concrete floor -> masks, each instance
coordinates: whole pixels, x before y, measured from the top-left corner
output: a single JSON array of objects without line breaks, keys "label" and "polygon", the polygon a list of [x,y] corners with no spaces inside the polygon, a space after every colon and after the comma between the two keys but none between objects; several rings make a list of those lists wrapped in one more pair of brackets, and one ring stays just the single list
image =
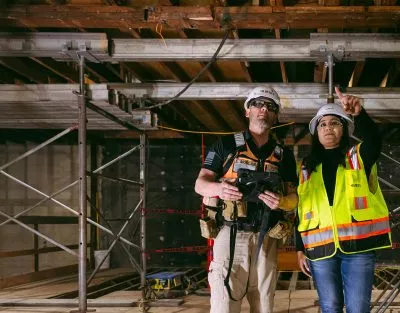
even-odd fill
[{"label": "concrete floor", "polygon": [[[315,302],[317,296],[315,290],[300,290],[291,292],[281,290],[276,292],[274,313],[316,313],[321,312]],[[147,312],[160,313],[209,313],[209,297],[194,295],[189,295],[184,298],[185,302],[181,306],[175,307],[156,307],[152,308]],[[74,308],[40,307],[24,307],[5,308],[0,308],[0,312],[9,313],[25,312],[26,313],[65,313],[70,312]],[[109,299],[118,300],[137,299],[138,295],[138,291],[118,291],[102,297],[104,300]],[[108,308],[96,308],[95,312],[102,313],[138,313],[143,311],[137,307],[110,307]],[[242,306],[242,313],[250,313],[248,302],[244,300]],[[400,313],[400,306],[396,307],[392,306],[385,312],[392,313]],[[377,290],[373,292],[373,298],[376,298],[381,292]]]}]

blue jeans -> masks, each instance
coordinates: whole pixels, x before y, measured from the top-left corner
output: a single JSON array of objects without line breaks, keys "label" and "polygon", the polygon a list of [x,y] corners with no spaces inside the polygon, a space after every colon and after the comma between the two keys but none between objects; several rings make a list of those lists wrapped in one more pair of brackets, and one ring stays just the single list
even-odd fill
[{"label": "blue jeans", "polygon": [[345,302],[347,313],[365,313],[370,312],[370,305],[372,289],[374,279],[375,259],[375,252],[360,253],[354,254],[344,254],[339,251],[332,257],[327,259],[315,261],[309,261],[311,272],[315,283],[319,298],[322,313],[339,313],[343,312],[343,306]]}]

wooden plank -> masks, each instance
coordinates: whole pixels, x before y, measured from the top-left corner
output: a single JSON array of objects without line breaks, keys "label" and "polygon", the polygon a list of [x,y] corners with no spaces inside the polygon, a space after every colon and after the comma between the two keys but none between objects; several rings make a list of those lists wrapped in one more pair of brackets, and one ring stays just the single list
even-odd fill
[{"label": "wooden plank", "polygon": [[[17,298],[15,299],[0,299],[0,306],[7,307],[73,307],[77,307],[79,299],[31,299]],[[134,301],[127,299],[88,299],[87,302],[88,307],[97,307],[101,308],[108,307],[136,307],[140,305],[140,302]],[[159,300],[152,301],[148,303],[150,307],[172,307],[179,306],[183,303],[183,299],[157,299]]]},{"label": "wooden plank", "polygon": [[[43,248],[35,250],[36,249],[31,249],[15,251],[0,251],[0,258],[15,257],[20,256],[37,254],[48,253],[63,251],[65,251],[58,247],[49,247],[47,248]],[[71,249],[78,249],[79,246],[76,244],[72,244],[74,245],[67,245],[65,246]]]},{"label": "wooden plank", "polygon": [[77,28],[116,28],[120,29],[147,28],[152,28],[161,23],[167,28],[187,28],[214,29],[224,27],[229,23],[231,27],[251,29],[257,28],[264,29],[278,29],[294,28],[305,29],[325,27],[336,28],[385,27],[396,28],[400,19],[400,6],[285,6],[253,6],[231,7],[187,6],[165,6],[157,7],[153,9],[115,6],[87,5],[16,5],[0,11],[0,25],[8,27],[29,27]]},{"label": "wooden plank", "polygon": [[[0,290],[0,299],[13,299],[17,298],[42,299],[53,297],[54,298],[61,294],[74,293],[78,294],[78,278],[77,274],[66,278],[62,275],[68,275],[73,273],[77,273],[77,265],[72,265],[70,272],[64,272],[63,268],[59,268],[38,272],[40,273],[52,271],[52,275],[44,276],[43,274],[36,280],[32,279],[18,282],[19,283],[12,285],[15,287]],[[132,277],[134,273],[132,268],[116,268],[118,269],[105,270],[98,272],[88,288],[88,292],[97,286],[107,283],[110,281],[117,281],[125,277],[130,276]],[[62,277],[58,279],[54,279],[54,277]],[[38,273],[31,273],[34,275]],[[41,280],[40,283],[36,281]]]},{"label": "wooden plank", "polygon": [[52,278],[61,275],[66,275],[77,272],[78,268],[77,264],[66,266],[41,271],[37,272],[24,274],[16,276],[4,277],[0,278],[0,289],[6,288],[18,285],[25,284],[30,282],[35,281]]},{"label": "wooden plank", "polygon": [[365,61],[359,61],[357,62],[356,62],[352,75],[348,84],[348,87],[357,87],[363,71],[365,63]]}]

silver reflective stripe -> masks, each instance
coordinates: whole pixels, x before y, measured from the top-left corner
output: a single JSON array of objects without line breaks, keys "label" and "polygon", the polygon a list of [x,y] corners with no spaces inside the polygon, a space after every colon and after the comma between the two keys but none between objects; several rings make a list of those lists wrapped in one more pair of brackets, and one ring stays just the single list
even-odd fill
[{"label": "silver reflective stripe", "polygon": [[312,219],[313,215],[313,212],[307,212],[304,217],[307,221],[308,220]]},{"label": "silver reflective stripe", "polygon": [[212,165],[214,158],[216,154],[214,151],[210,151],[207,155],[207,156],[204,162],[204,165]]},{"label": "silver reflective stripe", "polygon": [[360,165],[358,161],[357,155],[357,151],[356,146],[354,146],[350,149],[349,154],[351,161],[354,170],[358,170],[360,169]]},{"label": "silver reflective stripe", "polygon": [[308,180],[309,178],[308,171],[304,166],[301,171],[302,179],[303,177],[303,182]]},{"label": "silver reflective stripe", "polygon": [[254,165],[249,164],[245,163],[237,162],[234,164],[233,171],[236,172],[240,169],[247,169],[253,171],[257,170],[256,169],[256,166]]},{"label": "silver reflective stripe", "polygon": [[237,148],[239,148],[245,146],[245,141],[244,136],[242,132],[238,133],[235,133],[234,136],[236,147]]},{"label": "silver reflective stripe", "polygon": [[338,234],[339,238],[341,237],[358,236],[367,235],[371,233],[377,232],[385,230],[390,230],[389,220],[388,219],[378,222],[373,222],[369,224],[365,225],[365,223],[362,224],[364,225],[356,226],[357,225],[351,226],[339,226],[338,229]]},{"label": "silver reflective stripe", "polygon": [[[366,198],[364,197],[355,197],[355,203],[356,209],[364,209],[367,207],[365,206]],[[365,199],[365,203],[364,201]]]},{"label": "silver reflective stripe", "polygon": [[311,234],[307,235],[305,235],[301,234],[302,240],[305,246],[314,244],[318,243],[325,244],[325,241],[327,241],[331,239],[333,242],[333,230],[331,229],[320,232],[315,232]]}]

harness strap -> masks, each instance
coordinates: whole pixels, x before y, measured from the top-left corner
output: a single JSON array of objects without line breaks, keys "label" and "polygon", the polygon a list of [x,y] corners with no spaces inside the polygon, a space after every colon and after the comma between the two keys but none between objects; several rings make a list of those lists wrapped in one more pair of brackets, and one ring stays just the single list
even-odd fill
[{"label": "harness strap", "polygon": [[229,296],[231,300],[235,301],[239,301],[243,299],[247,293],[249,284],[249,276],[246,285],[246,289],[243,295],[243,296],[238,299],[235,299],[232,295],[232,291],[229,284],[229,280],[233,264],[235,247],[237,231],[238,227],[237,218],[237,205],[238,204],[234,203],[234,211],[232,225],[230,228],[230,252],[229,263],[226,277],[224,280],[224,284],[227,290]]}]

